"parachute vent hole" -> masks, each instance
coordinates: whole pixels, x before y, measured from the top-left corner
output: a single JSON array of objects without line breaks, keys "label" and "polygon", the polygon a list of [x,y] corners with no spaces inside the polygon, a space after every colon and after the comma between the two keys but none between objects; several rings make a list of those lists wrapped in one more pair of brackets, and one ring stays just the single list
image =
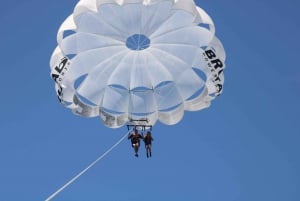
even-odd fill
[{"label": "parachute vent hole", "polygon": [[63,38],[65,38],[76,33],[75,31],[71,30],[67,30],[63,32]]},{"label": "parachute vent hole", "polygon": [[207,50],[208,46],[202,46],[200,47],[203,51]]},{"label": "parachute vent hole", "polygon": [[111,87],[115,89],[124,90],[128,91],[128,89],[121,85],[113,84],[112,85],[108,85]]},{"label": "parachute vent hole", "polygon": [[156,89],[160,87],[162,87],[170,84],[174,82],[170,81],[162,81],[164,82],[160,82],[155,88]]},{"label": "parachute vent hole", "polygon": [[86,74],[81,76],[75,81],[74,86],[75,89],[79,88],[82,83],[83,83],[86,78],[88,74]]},{"label": "parachute vent hole", "polygon": [[187,99],[185,100],[189,101],[194,99],[198,97],[205,91],[205,87],[203,86],[202,88],[198,90],[191,96]]},{"label": "parachute vent hole", "polygon": [[206,29],[210,30],[210,25],[209,24],[201,23],[197,25]]},{"label": "parachute vent hole", "polygon": [[199,78],[205,82],[206,82],[207,78],[206,74],[201,70],[198,68],[194,67],[193,69],[195,73],[196,73]]},{"label": "parachute vent hole", "polygon": [[65,56],[70,60],[73,59],[76,55],[77,54],[69,54]]},{"label": "parachute vent hole", "polygon": [[129,91],[134,92],[145,92],[153,89],[145,87],[137,87],[132,89]]},{"label": "parachute vent hole", "polygon": [[127,47],[128,48],[135,51],[140,51],[146,49],[150,46],[150,39],[146,36],[142,34],[135,34],[133,35],[128,37],[126,41],[126,45]]},{"label": "parachute vent hole", "polygon": [[74,85],[74,89],[75,87],[77,97],[84,103],[91,106],[97,106],[97,105],[77,92],[77,90],[80,86],[85,80],[88,74],[86,74],[81,76],[75,81]]},{"label": "parachute vent hole", "polygon": [[97,106],[97,105],[86,98],[78,93],[76,93],[76,95],[80,100],[82,102],[87,105],[92,106]]}]

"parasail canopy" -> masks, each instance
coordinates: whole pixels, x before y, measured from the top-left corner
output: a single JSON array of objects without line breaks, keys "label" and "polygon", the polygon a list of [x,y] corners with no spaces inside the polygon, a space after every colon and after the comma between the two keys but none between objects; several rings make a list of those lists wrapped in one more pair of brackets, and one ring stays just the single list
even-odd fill
[{"label": "parasail canopy", "polygon": [[112,128],[121,127],[132,119],[148,120],[146,121],[136,121],[144,125],[154,125],[157,120],[168,125],[176,124],[182,119],[185,110],[190,111],[197,111],[209,107],[212,100],[221,94],[224,82],[225,54],[223,46],[215,35],[215,28],[213,22],[206,12],[195,4],[193,0],[81,0],[75,7],[74,11],[62,24],[58,31],[57,38],[58,45],[52,54],[50,62],[51,75],[55,82],[55,87],[59,101],[76,114],[85,117],[100,117],[105,125]]}]

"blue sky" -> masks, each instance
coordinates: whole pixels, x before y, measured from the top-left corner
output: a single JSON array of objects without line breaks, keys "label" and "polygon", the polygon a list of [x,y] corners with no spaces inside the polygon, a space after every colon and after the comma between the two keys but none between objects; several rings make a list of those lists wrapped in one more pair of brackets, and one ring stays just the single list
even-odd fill
[{"label": "blue sky", "polygon": [[[227,54],[224,91],[222,95],[215,100],[210,108],[199,112],[187,112],[183,120],[175,126],[167,126],[157,123],[154,130],[153,158],[147,159],[141,148],[141,157],[135,158],[129,142],[125,141],[88,172],[57,196],[53,201],[183,201],[300,201],[300,163],[299,156],[300,126],[299,122],[300,76],[299,56],[300,50],[299,34],[300,4],[297,0],[276,1],[257,0],[247,1],[231,0],[223,1],[219,0],[205,1],[196,1],[211,16],[215,23],[217,36],[221,39]],[[23,201],[44,200],[83,169],[125,134],[126,129],[109,129],[103,126],[98,118],[86,119],[74,115],[58,103],[50,75],[49,60],[52,52],[56,45],[56,33],[61,23],[71,12],[77,1],[46,0],[35,0],[23,1],[10,0],[1,3],[0,12],[0,76],[1,95],[0,132],[0,201]]]}]

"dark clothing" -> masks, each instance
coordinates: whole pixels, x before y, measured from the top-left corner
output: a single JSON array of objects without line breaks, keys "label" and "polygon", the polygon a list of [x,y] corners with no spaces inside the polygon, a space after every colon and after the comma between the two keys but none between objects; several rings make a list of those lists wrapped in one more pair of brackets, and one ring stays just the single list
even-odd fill
[{"label": "dark clothing", "polygon": [[133,145],[138,143],[138,146],[140,146],[140,139],[143,139],[143,136],[139,134],[135,135],[136,134],[132,134],[127,138],[130,139],[131,139],[131,144]]},{"label": "dark clothing", "polygon": [[144,138],[145,145],[151,145],[153,140],[152,136],[150,135],[146,135]]},{"label": "dark clothing", "polygon": [[150,155],[150,157],[152,156],[151,152],[151,148],[152,144],[151,146],[153,140],[152,136],[150,132],[147,132],[147,133],[143,140],[144,141],[146,150],[147,157],[148,159]]}]

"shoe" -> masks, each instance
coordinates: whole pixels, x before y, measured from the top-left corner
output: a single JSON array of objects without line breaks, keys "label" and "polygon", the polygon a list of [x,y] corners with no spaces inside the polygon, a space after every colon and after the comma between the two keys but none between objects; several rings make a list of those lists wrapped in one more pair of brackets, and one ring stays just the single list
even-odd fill
[{"label": "shoe", "polygon": [[136,157],[138,157],[138,154],[135,154]]}]

